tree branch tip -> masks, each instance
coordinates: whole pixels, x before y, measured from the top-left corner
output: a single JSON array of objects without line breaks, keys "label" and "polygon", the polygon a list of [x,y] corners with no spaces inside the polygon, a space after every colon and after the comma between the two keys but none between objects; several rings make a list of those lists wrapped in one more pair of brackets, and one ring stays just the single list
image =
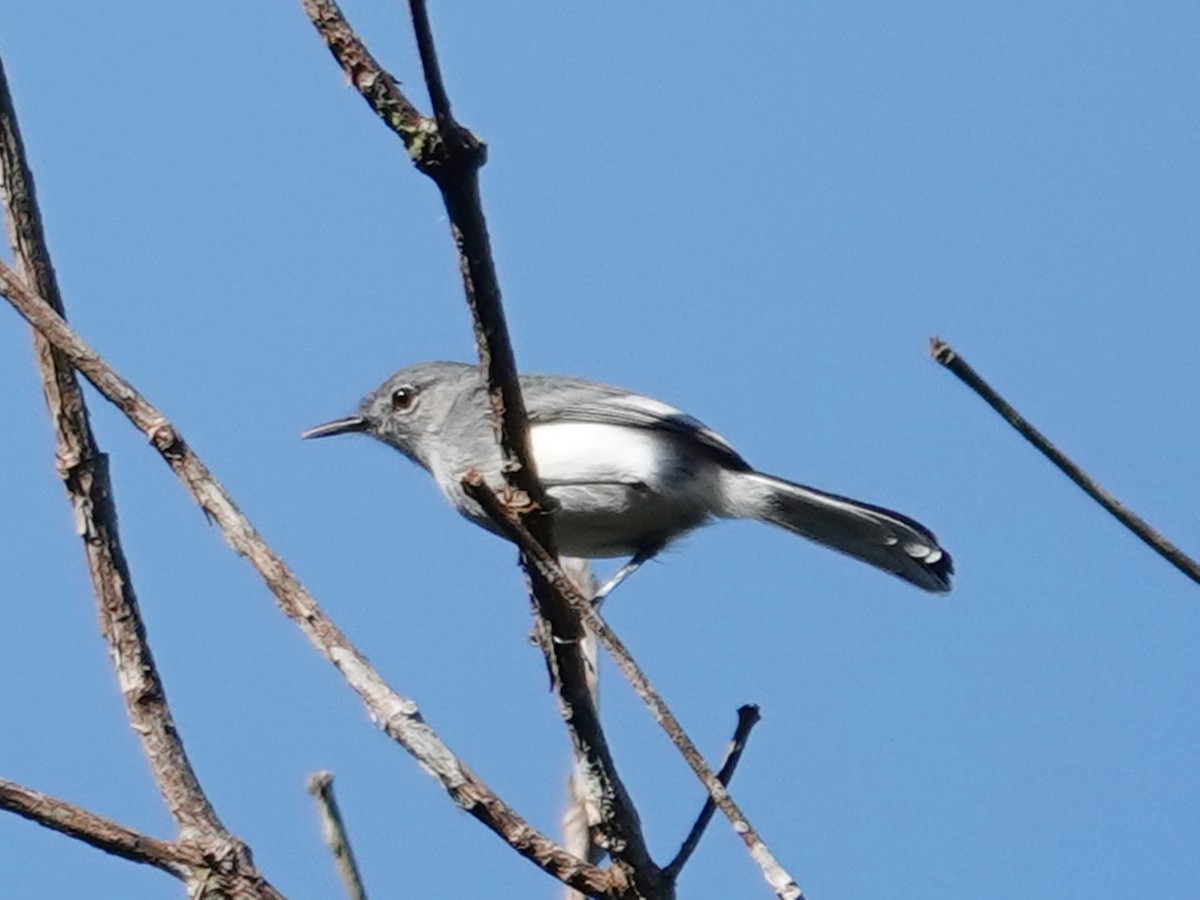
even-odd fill
[{"label": "tree branch tip", "polygon": [[334,777],[332,772],[328,770],[320,770],[310,774],[307,780],[306,786],[309,793],[314,796],[319,796],[328,790],[332,783]]},{"label": "tree branch tip", "polygon": [[944,341],[936,336],[932,336],[929,341],[929,351],[934,360],[941,365],[948,366],[956,360],[958,354]]}]

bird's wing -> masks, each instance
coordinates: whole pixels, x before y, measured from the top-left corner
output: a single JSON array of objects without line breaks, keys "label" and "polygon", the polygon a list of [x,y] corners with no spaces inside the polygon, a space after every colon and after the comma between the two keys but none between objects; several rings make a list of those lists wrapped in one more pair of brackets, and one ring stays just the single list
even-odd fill
[{"label": "bird's wing", "polygon": [[709,454],[719,463],[734,470],[749,470],[750,466],[724,438],[697,419],[665,403],[604,384],[578,379],[544,379],[535,375],[522,378],[522,388],[531,425],[558,423],[603,424],[653,431],[665,431],[691,442]]}]

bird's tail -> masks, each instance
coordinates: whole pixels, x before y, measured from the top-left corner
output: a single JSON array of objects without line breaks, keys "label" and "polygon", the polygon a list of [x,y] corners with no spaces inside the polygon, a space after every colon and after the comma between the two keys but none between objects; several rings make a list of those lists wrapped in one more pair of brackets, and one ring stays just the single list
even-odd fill
[{"label": "bird's tail", "polygon": [[756,472],[727,470],[723,473],[724,513],[729,516],[766,521],[847,554],[900,577],[928,591],[949,592],[953,566],[951,556],[940,547],[933,533],[919,523],[896,512]]}]

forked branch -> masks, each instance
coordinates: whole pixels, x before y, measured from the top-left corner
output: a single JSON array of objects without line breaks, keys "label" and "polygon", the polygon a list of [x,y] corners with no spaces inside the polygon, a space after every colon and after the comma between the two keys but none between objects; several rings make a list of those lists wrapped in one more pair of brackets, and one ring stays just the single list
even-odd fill
[{"label": "forked branch", "polygon": [[[548,504],[530,451],[527,418],[479,191],[479,170],[486,160],[486,145],[453,118],[449,97],[443,81],[424,0],[410,0],[413,27],[435,117],[422,117],[398,86],[398,81],[381,67],[351,29],[333,0],[303,0],[304,8],[341,66],[371,107],[401,138],[416,167],[433,180],[442,195],[458,254],[464,290],[472,314],[477,346],[491,406],[496,435],[504,459],[505,501],[512,514],[523,520],[537,543],[552,558],[556,556]],[[588,667],[580,646],[584,632],[576,611],[542,578],[526,556],[525,563],[545,639],[539,641],[553,677],[572,742],[602,800],[600,831],[607,849],[637,890],[651,897],[663,889],[659,871],[649,854],[634,804],[617,773],[588,685]],[[406,112],[398,119],[392,111],[400,109]]]},{"label": "forked branch", "polygon": [[160,841],[66,802],[7,780],[0,777],[0,808],[11,812],[109,853],[131,861],[152,866],[183,880],[188,879],[193,870],[203,866],[205,860],[194,845]]},{"label": "forked branch", "polygon": [[[716,777],[723,786],[728,786],[740,760],[751,732],[760,719],[759,708],[755,705],[744,705],[738,709],[738,722],[723,763]],[[706,800],[693,826],[676,855],[668,865],[664,867],[664,875],[673,882],[677,880],[682,870],[696,849],[716,810],[716,805],[711,795]]]},{"label": "forked branch", "polygon": [[726,816],[760,868],[765,879],[781,900],[802,900],[803,895],[799,887],[774,856],[708,765],[663,699],[653,687],[628,650],[587,599],[578,592],[554,559],[545,553],[522,523],[490,489],[478,473],[469,473],[463,481],[464,490],[481,505],[503,531],[535,564],[538,575],[551,584],[560,595],[565,598],[606,650],[708,791],[710,797]]}]

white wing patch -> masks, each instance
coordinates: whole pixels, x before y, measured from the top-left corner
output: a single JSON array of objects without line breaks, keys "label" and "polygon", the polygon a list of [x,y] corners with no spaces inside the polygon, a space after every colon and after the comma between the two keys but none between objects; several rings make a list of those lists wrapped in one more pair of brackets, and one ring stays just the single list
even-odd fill
[{"label": "white wing patch", "polygon": [[552,422],[533,425],[530,432],[533,453],[540,478],[548,484],[586,483],[591,482],[653,485],[663,467],[660,440],[652,431],[600,423]]}]

